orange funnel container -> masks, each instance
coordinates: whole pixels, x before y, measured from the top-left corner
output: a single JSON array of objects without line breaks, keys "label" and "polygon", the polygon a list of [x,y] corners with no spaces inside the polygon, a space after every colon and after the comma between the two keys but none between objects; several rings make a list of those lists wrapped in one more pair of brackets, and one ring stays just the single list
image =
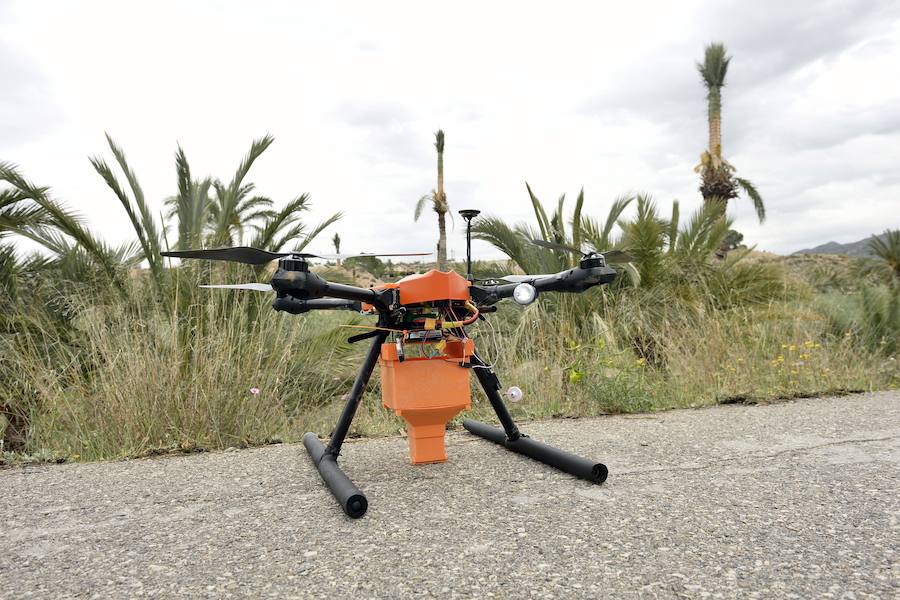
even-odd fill
[{"label": "orange funnel container", "polygon": [[410,357],[401,362],[398,357],[395,343],[382,344],[380,360],[383,403],[406,421],[408,425],[409,454],[413,464],[423,464],[447,461],[445,449],[445,424],[461,411],[470,407],[469,369],[461,367],[459,363],[468,363],[474,349],[473,340],[447,342],[443,355],[431,358]]}]

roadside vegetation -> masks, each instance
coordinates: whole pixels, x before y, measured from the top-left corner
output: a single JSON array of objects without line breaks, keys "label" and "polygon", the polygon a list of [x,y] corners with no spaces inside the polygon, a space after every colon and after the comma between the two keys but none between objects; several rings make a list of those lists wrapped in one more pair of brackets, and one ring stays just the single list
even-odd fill
[{"label": "roadside vegetation", "polygon": [[[109,188],[110,209],[123,210],[133,228],[133,241],[116,247],[105,241],[45,187],[29,181],[15,165],[0,162],[0,463],[24,460],[89,460],[299,440],[305,431],[330,432],[365,348],[345,341],[366,318],[347,312],[293,316],[271,311],[268,296],[243,291],[199,289],[199,284],[267,281],[268,269],[200,261],[174,264],[160,255],[164,250],[244,244],[272,251],[301,250],[316,238],[340,251],[341,236],[328,229],[342,218],[338,212],[314,226],[304,219],[312,201],[306,193],[275,202],[249,181],[250,171],[274,140],[269,135],[255,141],[232,175],[224,178],[196,176],[180,146],[175,152],[176,189],[160,215],[153,214],[123,149],[108,138],[109,157],[92,157],[91,164]],[[677,201],[661,202],[644,193],[611,199],[588,199],[583,190],[569,206],[564,195],[550,206],[527,184],[522,201],[531,204],[534,222],[514,224],[487,213],[475,221],[473,235],[500,250],[509,261],[475,262],[473,272],[482,279],[514,272],[553,273],[576,265],[578,254],[532,245],[533,238],[596,251],[625,250],[634,262],[611,263],[620,273],[614,284],[578,295],[548,294],[526,308],[507,303],[472,330],[484,358],[494,363],[503,384],[521,386],[526,397],[510,407],[518,419],[593,415],[895,388],[900,384],[900,231],[872,240],[872,258],[768,255],[743,246],[726,210],[741,191],[754,203],[760,222],[766,214],[762,198],[751,182],[737,177],[721,151],[721,92],[730,59],[722,45],[712,44],[698,66],[708,98],[709,140],[698,169],[703,206],[685,215]],[[318,266],[323,276],[337,282],[365,285],[392,280],[424,267],[361,257]],[[397,434],[403,423],[382,407],[376,376],[350,435]],[[444,132],[437,131],[438,187],[414,206],[416,219],[428,205],[438,216],[438,262],[446,261],[446,216],[449,212],[443,177]],[[492,419],[489,405],[474,387],[473,410],[480,418]],[[23,255],[11,242],[16,237],[31,239],[42,251]],[[446,263],[463,274],[466,265]]]}]

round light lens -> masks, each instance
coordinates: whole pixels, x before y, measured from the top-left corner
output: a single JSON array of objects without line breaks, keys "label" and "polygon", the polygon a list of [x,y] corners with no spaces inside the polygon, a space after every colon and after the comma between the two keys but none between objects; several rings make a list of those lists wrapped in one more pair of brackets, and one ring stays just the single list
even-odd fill
[{"label": "round light lens", "polygon": [[521,283],[515,287],[513,293],[513,300],[522,306],[531,304],[537,298],[537,291],[535,287],[529,283]]},{"label": "round light lens", "polygon": [[507,396],[511,402],[517,403],[521,401],[523,397],[523,392],[520,387],[514,386],[510,386],[507,391]]}]

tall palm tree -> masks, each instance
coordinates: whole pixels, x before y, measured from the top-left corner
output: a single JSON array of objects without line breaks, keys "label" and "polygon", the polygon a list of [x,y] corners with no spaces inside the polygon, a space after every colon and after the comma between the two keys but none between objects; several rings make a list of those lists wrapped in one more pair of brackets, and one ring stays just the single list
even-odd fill
[{"label": "tall palm tree", "polygon": [[722,92],[731,59],[723,43],[711,43],[706,48],[703,62],[696,65],[707,92],[708,128],[708,148],[701,155],[701,161],[694,170],[702,175],[700,190],[705,202],[720,204],[723,213],[727,207],[728,201],[738,197],[740,191],[744,192],[753,204],[760,222],[765,221],[765,208],[763,200],[755,186],[749,180],[734,176],[735,169],[724,157],[722,149]]},{"label": "tall palm tree", "polygon": [[449,206],[444,189],[443,156],[444,150],[444,133],[441,129],[435,133],[435,147],[437,151],[437,188],[430,193],[421,197],[416,204],[413,220],[418,221],[426,203],[430,201],[433,209],[437,214],[438,220],[439,238],[437,248],[437,264],[439,270],[444,271],[448,270],[447,261],[446,216],[449,212]]},{"label": "tall palm tree", "polygon": [[[336,254],[340,254],[341,239],[338,233],[335,233],[333,239],[332,237],[332,242],[334,246]],[[336,261],[339,266],[341,263],[339,257]]]}]

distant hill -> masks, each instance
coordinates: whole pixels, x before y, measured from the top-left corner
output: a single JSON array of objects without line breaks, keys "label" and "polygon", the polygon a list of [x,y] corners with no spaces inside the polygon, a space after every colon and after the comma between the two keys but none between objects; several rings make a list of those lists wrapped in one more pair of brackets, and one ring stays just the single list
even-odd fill
[{"label": "distant hill", "polygon": [[[856,257],[871,256],[873,255],[868,246],[871,235],[861,240],[854,242],[846,243],[830,242],[808,249],[800,250],[792,254],[825,254],[844,255]],[[885,237],[882,233],[878,237],[883,239]]]}]

